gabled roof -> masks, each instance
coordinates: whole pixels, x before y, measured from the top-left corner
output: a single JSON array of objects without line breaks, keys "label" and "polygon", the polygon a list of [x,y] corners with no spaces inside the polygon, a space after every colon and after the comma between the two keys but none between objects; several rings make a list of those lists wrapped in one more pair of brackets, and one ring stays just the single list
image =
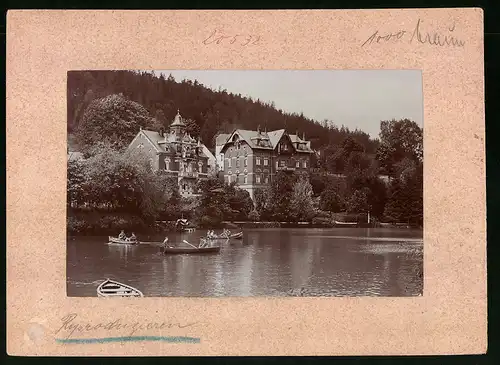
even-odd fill
[{"label": "gabled roof", "polygon": [[[167,144],[163,143],[165,141],[165,137],[162,137],[158,132],[149,130],[141,129],[137,135],[132,142],[142,133],[146,138],[155,148],[157,152],[170,152],[166,150],[170,145],[167,140]],[[204,144],[200,143],[199,145],[202,149],[205,155],[209,158],[215,158],[208,148]],[[183,141],[188,141],[193,144],[193,143],[197,143],[195,139],[191,137],[187,137]]]},{"label": "gabled roof", "polygon": [[227,141],[229,137],[232,134],[222,133],[220,134],[218,134],[216,138],[216,146],[220,146],[224,145]]},{"label": "gabled roof", "polygon": [[253,149],[257,148],[262,149],[273,150],[272,144],[264,145],[257,145],[257,141],[258,139],[270,142],[267,133],[263,132],[249,130],[237,129],[227,138],[226,142],[221,150],[222,152],[227,144],[227,143],[231,141],[234,135],[237,135],[249,145]]},{"label": "gabled roof", "polygon": [[[225,143],[221,150],[222,151],[224,150],[226,145],[232,140],[234,135],[236,134],[247,143],[253,149],[261,149],[274,150],[285,133],[285,130],[283,129],[267,132],[262,132],[249,130],[237,129],[227,138]],[[296,151],[301,152],[312,152],[309,141],[302,140],[299,136],[295,135],[288,135]],[[269,145],[257,145],[256,143],[257,139],[265,140],[269,141]],[[301,148],[297,148],[294,143],[300,143]]]},{"label": "gabled roof", "polygon": [[163,140],[164,138],[158,132],[154,131],[146,130],[142,129],[139,133],[140,135],[140,133],[144,134],[157,151],[160,152],[164,151],[158,143],[158,142]]},{"label": "gabled roof", "polygon": [[216,159],[215,157],[207,147],[203,144],[201,144],[202,149],[203,153],[207,156],[209,160],[213,160],[212,161]]},{"label": "gabled roof", "polygon": [[271,142],[271,146],[272,145],[274,149],[283,135],[285,131],[284,129],[279,129],[281,130],[272,131],[267,133]]}]

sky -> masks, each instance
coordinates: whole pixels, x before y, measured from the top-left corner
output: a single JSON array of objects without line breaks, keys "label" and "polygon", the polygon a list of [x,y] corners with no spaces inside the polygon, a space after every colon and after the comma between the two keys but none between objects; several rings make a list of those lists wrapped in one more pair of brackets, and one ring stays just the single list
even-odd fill
[{"label": "sky", "polygon": [[380,120],[409,118],[423,127],[422,75],[420,70],[310,70],[306,71],[290,70],[243,71],[215,70],[159,70],[154,73],[163,73],[166,77],[171,73],[178,82],[184,79],[196,80],[200,83],[215,90],[221,88],[233,93],[248,96],[268,102],[274,102],[276,108],[288,112],[303,113],[306,117],[319,121],[327,119],[339,126],[344,125],[351,129],[359,129],[376,138],[380,132]]}]

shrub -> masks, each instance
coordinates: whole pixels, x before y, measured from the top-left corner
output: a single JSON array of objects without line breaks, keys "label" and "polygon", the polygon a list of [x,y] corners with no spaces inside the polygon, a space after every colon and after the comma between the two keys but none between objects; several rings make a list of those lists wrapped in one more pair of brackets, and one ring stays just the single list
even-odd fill
[{"label": "shrub", "polygon": [[314,219],[315,218],[330,218],[331,216],[329,212],[322,210],[317,210],[315,213]]},{"label": "shrub", "polygon": [[260,221],[260,215],[254,208],[248,215],[248,220],[253,221],[251,222],[256,222]]},{"label": "shrub", "polygon": [[312,219],[312,225],[325,226],[329,227],[333,227],[334,225],[331,219],[330,218],[320,217],[316,217]]}]

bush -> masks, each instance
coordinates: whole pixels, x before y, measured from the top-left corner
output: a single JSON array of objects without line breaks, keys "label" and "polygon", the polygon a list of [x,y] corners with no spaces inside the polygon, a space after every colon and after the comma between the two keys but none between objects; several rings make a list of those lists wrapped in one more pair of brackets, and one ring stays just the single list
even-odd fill
[{"label": "bush", "polygon": [[115,234],[121,230],[125,230],[128,232],[142,232],[150,227],[138,216],[124,215],[118,215],[120,214],[102,216],[94,212],[91,214],[85,214],[73,216],[68,216],[67,221],[67,233],[70,234],[102,235],[109,234]]},{"label": "bush", "polygon": [[330,218],[331,216],[329,212],[321,210],[317,210],[314,217],[312,218]]},{"label": "bush", "polygon": [[221,221],[220,219],[206,215],[205,215],[200,219],[199,226],[203,228],[214,228],[220,225]]},{"label": "bush", "polygon": [[248,215],[248,220],[253,222],[257,222],[260,221],[260,215],[254,208]]},{"label": "bush", "polygon": [[316,217],[312,219],[312,225],[323,226],[329,227],[333,227],[334,226],[333,222],[330,218],[322,217]]},{"label": "bush", "polygon": [[70,234],[76,234],[81,233],[87,231],[89,227],[87,222],[85,220],[77,218],[78,217],[68,217],[67,222],[67,233]]}]

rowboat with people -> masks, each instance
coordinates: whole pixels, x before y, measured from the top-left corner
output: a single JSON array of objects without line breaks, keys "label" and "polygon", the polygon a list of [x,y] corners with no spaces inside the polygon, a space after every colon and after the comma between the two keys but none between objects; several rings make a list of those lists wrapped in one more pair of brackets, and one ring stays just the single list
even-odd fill
[{"label": "rowboat with people", "polygon": [[144,297],[143,293],[139,290],[133,287],[110,279],[107,279],[99,285],[97,289],[97,293],[98,297]]},{"label": "rowboat with people", "polygon": [[221,234],[217,234],[213,231],[209,231],[207,234],[207,239],[213,240],[224,239],[239,239],[243,238],[243,232],[240,232],[232,234],[230,230],[224,229],[222,233]]},{"label": "rowboat with people", "polygon": [[179,246],[173,247],[165,243],[163,252],[165,255],[174,254],[196,254],[217,253],[221,250],[221,246],[214,246],[210,244],[209,240],[201,238],[198,247],[192,244],[185,240],[181,241],[187,246],[181,247]]},{"label": "rowboat with people", "polygon": [[135,234],[136,233],[132,233],[130,237],[127,237],[123,229],[118,236],[119,237],[108,236],[109,243],[122,244],[127,244],[131,245],[138,244],[138,240]]},{"label": "rowboat with people", "polygon": [[127,239],[129,238],[123,239],[121,239],[116,237],[108,236],[109,243],[121,244],[130,245],[135,245],[139,243],[140,242],[136,240],[138,239],[133,240]]}]

